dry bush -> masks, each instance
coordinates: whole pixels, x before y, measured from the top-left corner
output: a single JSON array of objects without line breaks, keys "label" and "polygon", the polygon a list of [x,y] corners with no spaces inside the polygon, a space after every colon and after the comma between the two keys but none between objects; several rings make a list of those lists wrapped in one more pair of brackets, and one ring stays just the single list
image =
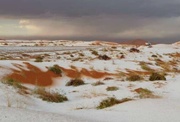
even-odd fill
[{"label": "dry bush", "polygon": [[154,71],[154,70],[150,68],[146,62],[140,62],[140,65],[143,70],[150,71],[150,72]]},{"label": "dry bush", "polygon": [[129,81],[139,81],[143,79],[138,75],[134,74],[133,76],[133,74],[131,75],[126,79]]},{"label": "dry bush", "polygon": [[93,50],[91,50],[91,52],[92,54],[97,56],[98,55],[99,55],[97,51]]},{"label": "dry bush", "polygon": [[25,87],[21,85],[19,81],[16,80],[11,78],[6,78],[8,79],[5,79],[1,82],[10,86],[14,86],[12,87],[20,89],[26,88]]},{"label": "dry bush", "polygon": [[86,56],[82,53],[79,53],[79,56],[83,56],[81,57]]},{"label": "dry bush", "polygon": [[158,97],[154,95],[153,92],[147,89],[143,88],[140,88],[133,90],[138,93],[140,98],[155,98]]},{"label": "dry bush", "polygon": [[46,88],[39,88],[35,89],[34,93],[38,95],[39,97],[40,98],[45,101],[58,103],[61,102],[68,101],[68,98],[65,96],[57,92],[50,92],[49,90],[49,92],[44,89]]},{"label": "dry bush", "polygon": [[174,72],[173,67],[172,69],[173,65],[175,68],[177,66],[177,62],[175,61],[173,61],[165,62],[159,59],[154,60],[156,61],[156,65],[161,67],[164,71],[165,72]]},{"label": "dry bush", "polygon": [[43,62],[43,58],[45,58],[41,56],[37,56],[35,60],[35,62]]},{"label": "dry bush", "polygon": [[84,85],[85,84],[83,80],[79,79],[74,79],[70,80],[70,81],[66,83],[66,86],[77,86]]},{"label": "dry bush", "polygon": [[111,58],[106,55],[99,55],[98,59],[99,58],[101,60],[110,60]]},{"label": "dry bush", "polygon": [[92,84],[93,86],[104,85],[104,83],[100,81],[98,81]]},{"label": "dry bush", "polygon": [[106,99],[101,102],[100,102],[99,106],[95,107],[98,109],[102,109],[113,106],[114,105],[122,103],[133,100],[128,98],[124,98],[120,100],[119,100],[113,97],[110,97]]},{"label": "dry bush", "polygon": [[110,86],[105,89],[108,91],[117,91],[119,88],[115,86]]},{"label": "dry bush", "polygon": [[99,96],[103,97],[101,96],[106,96],[108,95],[103,92],[95,89],[90,90],[88,93],[83,93],[82,97],[85,98],[89,98],[89,99],[97,97],[101,97]]},{"label": "dry bush", "polygon": [[166,80],[166,78],[164,74],[154,73],[152,73],[149,78],[150,81],[162,80]]},{"label": "dry bush", "polygon": [[151,57],[157,58],[158,56],[153,54]]},{"label": "dry bush", "polygon": [[132,48],[128,51],[133,52],[135,52],[139,53],[140,51],[139,50],[135,48]]},{"label": "dry bush", "polygon": [[48,70],[53,72],[58,75],[60,75],[62,72],[59,66],[58,65],[54,65],[54,66],[48,68]]}]

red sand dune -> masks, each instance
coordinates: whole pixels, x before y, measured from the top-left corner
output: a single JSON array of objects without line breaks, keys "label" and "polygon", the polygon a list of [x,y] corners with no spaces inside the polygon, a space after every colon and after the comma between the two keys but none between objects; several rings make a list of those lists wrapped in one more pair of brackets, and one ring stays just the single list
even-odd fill
[{"label": "red sand dune", "polygon": [[152,73],[148,71],[140,71],[134,70],[126,69],[127,73],[128,71],[127,75],[135,74],[142,75],[150,75]]},{"label": "red sand dune", "polygon": [[[27,69],[24,69],[22,65],[17,64],[13,64],[16,68],[20,69],[20,71],[18,70],[12,69],[13,73],[6,76],[7,78],[11,78],[16,80],[22,83],[35,85],[40,86],[49,86],[53,85],[53,78],[61,77],[61,75],[58,75],[52,72],[47,70],[45,72],[33,65],[29,63],[25,62],[23,63],[25,64]],[[85,76],[85,77],[98,78],[102,78],[106,76],[114,75],[114,74],[103,72],[94,71],[90,71],[84,68],[79,71],[75,68],[71,69],[67,69],[62,67],[60,67],[65,75],[71,78],[79,78]]]},{"label": "red sand dune", "polygon": [[118,43],[105,41],[95,41],[91,44],[94,45],[105,45],[103,44],[111,46],[118,45]]},{"label": "red sand dune", "polygon": [[27,65],[26,66],[28,70],[23,69],[21,65],[17,64],[13,64],[13,65],[21,70],[22,71],[20,71],[13,69],[12,69],[13,71],[14,72],[6,77],[9,78],[16,79],[16,80],[21,82],[23,83],[35,85],[40,86],[51,86],[53,83],[53,78],[60,77],[60,75],[57,75],[52,72],[47,70],[48,71],[44,72],[38,68],[34,66],[29,63],[23,63]]},{"label": "red sand dune", "polygon": [[71,69],[67,69],[62,67],[59,67],[62,69],[66,76],[70,77],[71,78],[79,78],[84,76],[92,78],[102,78],[106,76],[115,75],[115,74],[105,72],[101,72],[95,71],[94,70],[90,71],[84,68],[79,71],[75,68]]},{"label": "red sand dune", "polygon": [[137,40],[132,40],[120,42],[122,44],[135,45],[146,45],[144,44],[148,41],[140,39],[135,39]]}]

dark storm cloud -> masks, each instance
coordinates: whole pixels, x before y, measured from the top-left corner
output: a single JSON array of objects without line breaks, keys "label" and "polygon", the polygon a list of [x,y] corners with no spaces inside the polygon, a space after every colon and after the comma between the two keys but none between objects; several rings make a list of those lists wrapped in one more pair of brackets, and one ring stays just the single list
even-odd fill
[{"label": "dark storm cloud", "polygon": [[178,0],[0,0],[0,16],[12,16],[19,17],[24,16],[29,17],[58,16],[56,17],[61,16],[76,17],[85,16],[108,15],[119,15],[117,16],[124,15],[142,16],[145,17],[166,17],[179,16],[180,14],[180,1]]},{"label": "dark storm cloud", "polygon": [[15,38],[18,39],[58,39],[93,40],[99,39],[102,40],[115,40],[134,39],[138,38],[156,40],[163,40],[164,42],[170,40],[179,40],[180,36],[180,0],[0,0],[0,36],[11,39]]}]

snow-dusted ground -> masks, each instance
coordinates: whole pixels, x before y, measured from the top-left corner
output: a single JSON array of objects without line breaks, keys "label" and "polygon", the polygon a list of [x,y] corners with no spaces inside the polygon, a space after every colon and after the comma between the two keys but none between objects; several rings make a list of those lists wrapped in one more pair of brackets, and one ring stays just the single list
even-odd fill
[{"label": "snow-dusted ground", "polygon": [[14,108],[0,107],[0,121],[3,122],[25,122],[23,121],[30,122],[39,122],[37,121],[46,122],[76,122],[74,121],[79,122],[90,122],[90,121],[83,119],[80,118],[67,116],[55,113],[40,112],[36,111],[29,110],[25,109]]},{"label": "snow-dusted ground", "polygon": [[[79,71],[83,68],[88,70],[92,70],[117,74],[120,73],[118,77],[112,77],[106,81],[105,78],[109,78],[109,76],[97,79],[83,76],[82,78],[86,84],[78,87],[66,86],[65,85],[71,78],[67,77],[64,72],[61,78],[54,78],[55,85],[47,87],[47,89],[59,92],[65,94],[69,100],[67,102],[59,103],[52,103],[41,100],[34,95],[22,95],[16,92],[18,91],[11,86],[0,83],[0,121],[5,122],[38,121],[47,122],[51,121],[70,122],[82,122],[86,121],[101,122],[116,122],[120,121],[125,122],[179,122],[180,118],[179,114],[180,112],[180,88],[179,90],[180,82],[180,73],[178,72],[167,72],[166,81],[148,81],[145,75],[145,80],[132,82],[126,80],[126,76],[122,75],[122,72],[127,73],[130,71],[138,71],[145,72],[139,64],[141,61],[148,63],[148,66],[156,71],[162,71],[163,67],[157,65],[155,59],[160,59],[165,62],[173,61],[177,63],[174,67],[169,64],[172,70],[174,68],[179,71],[180,69],[180,57],[176,56],[170,56],[170,54],[180,54],[180,47],[176,45],[166,45],[158,44],[160,45],[155,45],[151,48],[144,46],[138,47],[140,53],[130,52],[129,51],[132,46],[119,45],[115,48],[110,46],[92,48],[88,47],[63,47],[63,50],[58,48],[36,47],[31,47],[27,48],[23,47],[19,48],[20,47],[0,47],[0,50],[3,50],[3,54],[0,55],[0,72],[1,70],[0,78],[2,78],[8,74],[12,73],[12,69],[21,70],[13,64],[21,64],[24,69],[29,70],[23,62],[27,62],[39,68],[43,71],[47,71],[47,67],[57,64],[62,67],[67,68],[75,67]],[[131,98],[134,100],[120,104],[100,110],[96,109],[96,108],[102,100],[109,97],[115,97],[118,99]],[[143,99],[139,98],[137,93],[133,91],[138,88],[145,88],[151,90],[153,94],[159,96],[158,98],[153,98]],[[111,60],[102,60],[98,59],[98,55],[104,55],[105,54],[111,58]],[[108,91],[105,89],[109,86],[115,86],[119,88],[117,91]],[[44,56],[43,62],[34,62],[36,56]],[[92,84],[100,80],[105,85],[93,86]],[[23,84],[29,88],[33,88],[34,86],[27,84]],[[99,54],[97,55],[91,53],[95,50]],[[125,58],[120,58],[123,54]],[[151,56],[156,54],[156,58]]]}]

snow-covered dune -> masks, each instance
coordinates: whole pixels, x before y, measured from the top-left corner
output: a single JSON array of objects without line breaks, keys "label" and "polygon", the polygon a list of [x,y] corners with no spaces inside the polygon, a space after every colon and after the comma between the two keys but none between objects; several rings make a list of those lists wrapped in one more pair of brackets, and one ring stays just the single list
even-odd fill
[{"label": "snow-covered dune", "polygon": [[[38,44],[43,44],[40,46],[22,47],[21,41],[17,41],[18,46],[4,46],[0,47],[1,54],[0,55],[0,82],[0,121],[5,122],[22,122],[26,121],[31,122],[36,121],[49,122],[53,121],[68,122],[82,122],[86,121],[101,122],[155,122],[180,122],[180,105],[179,107],[180,99],[179,89],[180,83],[180,48],[179,43],[173,44],[161,44],[153,45],[150,47],[142,45],[138,46],[132,45],[124,45],[113,43],[97,42],[88,42],[78,41],[73,43],[73,41],[57,41],[57,46],[53,47],[55,42],[38,40]],[[54,93],[53,95],[63,95],[63,103],[61,100],[59,103],[55,102],[57,96],[52,97],[50,93]],[[155,74],[156,79],[151,81],[150,77]],[[106,102],[110,101],[113,105],[108,106]],[[45,98],[41,95],[48,96],[49,99]],[[13,42],[9,40],[9,44],[13,44]],[[103,100],[109,100],[102,104]],[[73,82],[78,83],[73,86]],[[98,109],[100,105],[103,109]],[[24,44],[29,43],[23,41]],[[114,98],[112,102],[110,98]],[[157,79],[157,74],[160,75]],[[51,44],[47,46],[43,45]]]}]

